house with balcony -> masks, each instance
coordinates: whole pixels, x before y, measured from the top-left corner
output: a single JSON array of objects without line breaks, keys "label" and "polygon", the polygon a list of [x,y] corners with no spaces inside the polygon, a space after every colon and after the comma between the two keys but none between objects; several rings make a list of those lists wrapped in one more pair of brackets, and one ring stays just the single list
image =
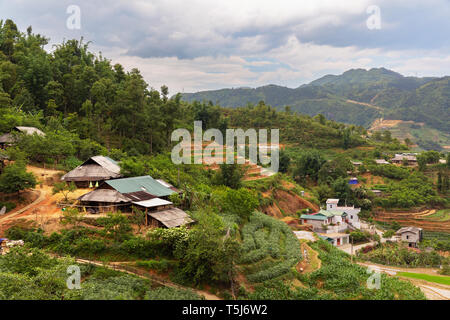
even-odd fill
[{"label": "house with balcony", "polygon": [[[316,213],[310,214],[303,214],[300,218],[303,224],[307,224],[312,225],[314,231],[323,234],[341,234],[350,229],[359,229],[361,227],[358,215],[361,209],[353,206],[338,206],[339,199],[328,199],[326,203],[326,210],[323,209]],[[338,241],[342,244],[344,241]]]}]

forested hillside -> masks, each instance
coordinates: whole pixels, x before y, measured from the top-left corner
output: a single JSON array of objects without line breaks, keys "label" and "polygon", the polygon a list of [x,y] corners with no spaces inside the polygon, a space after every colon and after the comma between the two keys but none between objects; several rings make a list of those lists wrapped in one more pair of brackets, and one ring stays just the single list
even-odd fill
[{"label": "forested hillside", "polygon": [[308,116],[292,114],[288,111],[279,112],[264,103],[231,111],[209,103],[187,103],[182,101],[180,94],[170,99],[168,88],[164,86],[158,91],[150,87],[136,68],[128,72],[119,64],[113,64],[107,58],[89,51],[88,45],[82,40],[69,40],[55,46],[51,53],[43,49],[49,40],[43,36],[33,33],[30,26],[25,33],[19,31],[13,21],[7,20],[0,23],[0,133],[7,133],[17,125],[34,126],[44,131],[46,136],[25,136],[18,143],[19,150],[26,150],[26,158],[36,162],[71,162],[66,167],[72,167],[77,161],[96,154],[114,154],[116,158],[125,152],[130,156],[152,154],[170,150],[171,145],[170,136],[174,129],[180,127],[192,129],[194,120],[203,120],[204,128],[219,128],[223,130],[230,126],[266,128],[283,128],[281,135],[282,140],[298,144],[332,147],[341,146],[344,142],[358,145],[364,143],[359,137],[365,130],[354,126],[349,127],[323,118],[312,119]]},{"label": "forested hillside", "polygon": [[183,99],[190,101],[212,101],[228,107],[235,107],[240,106],[244,103],[255,103],[261,100],[278,108],[290,106],[292,110],[313,116],[320,113],[334,120],[366,126],[370,125],[376,118],[383,117],[387,119],[412,120],[425,123],[437,129],[448,132],[450,115],[450,90],[448,77],[438,78],[426,77],[422,78],[414,77],[405,77],[398,73],[382,68],[374,68],[369,70],[359,69],[353,69],[345,72],[341,75],[327,75],[308,84],[294,89],[272,85],[257,88],[233,89],[200,92],[191,94],[187,93],[183,95]]}]

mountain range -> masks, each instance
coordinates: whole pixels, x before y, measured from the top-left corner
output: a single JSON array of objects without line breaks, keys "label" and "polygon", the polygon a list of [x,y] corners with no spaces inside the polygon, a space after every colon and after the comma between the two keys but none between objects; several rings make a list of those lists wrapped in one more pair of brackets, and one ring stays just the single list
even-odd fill
[{"label": "mountain range", "polygon": [[307,84],[302,85],[296,88],[291,88],[275,85],[268,85],[256,88],[239,88],[204,91],[193,93],[183,93],[182,99],[190,102],[195,101],[211,101],[225,107],[233,108],[257,103],[261,101],[279,109],[289,106],[292,111],[312,115],[323,114],[326,118],[341,122],[365,126],[369,128],[375,120],[386,119],[409,121],[413,121],[440,131],[445,135],[450,134],[450,76],[440,77],[407,77],[385,68],[374,68],[369,70],[361,69],[351,69],[340,75],[326,75]]}]

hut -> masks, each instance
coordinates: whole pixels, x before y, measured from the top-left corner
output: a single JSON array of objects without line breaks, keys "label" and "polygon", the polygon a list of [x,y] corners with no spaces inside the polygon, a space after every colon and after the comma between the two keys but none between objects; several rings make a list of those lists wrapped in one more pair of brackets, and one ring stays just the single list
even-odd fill
[{"label": "hut", "polygon": [[125,178],[105,181],[96,189],[78,198],[82,206],[86,207],[89,212],[111,212],[119,210],[123,212],[132,212],[132,207],[136,207],[146,213],[146,224],[155,227],[171,228],[192,223],[193,221],[186,212],[178,208],[173,207],[173,203],[167,199],[169,195],[177,193],[156,180],[149,176],[143,176],[139,177]]},{"label": "hut", "polygon": [[36,134],[41,136],[45,136],[45,133],[38,129],[34,127],[19,126],[15,126],[10,133],[7,133],[0,136],[0,149],[5,149],[13,144],[14,144],[15,140],[14,133],[23,133],[29,135],[31,135]]},{"label": "hut", "polygon": [[395,154],[395,157],[391,159],[391,162],[395,164],[406,164],[412,166],[417,165],[417,159],[416,154],[407,154],[403,153],[405,154]]},{"label": "hut", "polygon": [[74,182],[79,188],[86,187],[93,187],[98,186],[103,182],[110,179],[121,178],[120,168],[116,161],[108,157],[104,156],[95,156],[90,158],[81,165],[61,177],[61,180],[67,182]]},{"label": "hut", "polygon": [[187,213],[182,210],[174,207],[169,209],[148,213],[150,224],[151,226],[155,227],[170,228],[177,227],[190,224],[194,222],[188,215]]},{"label": "hut", "polygon": [[110,212],[114,212],[118,210],[126,211],[130,206],[130,199],[124,196],[115,190],[105,189],[96,189],[78,198],[81,204],[87,208],[86,212],[87,211],[93,213]]}]

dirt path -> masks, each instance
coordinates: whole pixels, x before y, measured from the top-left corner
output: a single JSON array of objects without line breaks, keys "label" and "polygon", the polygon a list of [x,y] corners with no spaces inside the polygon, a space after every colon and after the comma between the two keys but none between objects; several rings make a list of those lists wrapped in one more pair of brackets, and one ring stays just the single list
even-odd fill
[{"label": "dirt path", "polygon": [[39,197],[34,201],[30,204],[18,210],[0,217],[0,235],[4,234],[5,230],[7,229],[6,227],[8,226],[8,222],[15,219],[20,215],[29,210],[38,206],[46,199],[46,195],[45,193],[40,191],[41,190],[32,190],[39,193]]},{"label": "dirt path", "polygon": [[[303,259],[298,263],[296,267],[297,271],[298,271],[302,273],[308,273],[312,272],[321,268],[321,261],[318,257],[318,252],[314,250],[309,246],[308,246],[306,242],[302,242],[301,245],[301,252],[303,256],[306,249],[307,255],[308,256]],[[303,271],[300,270],[303,269]]]},{"label": "dirt path", "polygon": [[361,102],[360,102],[353,100],[348,99],[345,101],[349,103],[356,104],[366,106],[377,110],[382,112],[384,111],[383,108],[380,107],[372,104]]},{"label": "dirt path", "polygon": [[83,259],[76,259],[76,262],[84,264],[92,264],[98,266],[100,266],[134,275],[145,279],[149,279],[161,285],[177,289],[184,290],[191,290],[202,296],[204,296],[206,300],[223,300],[215,295],[205,291],[193,288],[188,287],[184,287],[164,279],[158,279],[148,274],[143,274],[131,271],[123,267],[123,264],[129,262],[117,262],[113,263],[105,264],[101,262]]}]

